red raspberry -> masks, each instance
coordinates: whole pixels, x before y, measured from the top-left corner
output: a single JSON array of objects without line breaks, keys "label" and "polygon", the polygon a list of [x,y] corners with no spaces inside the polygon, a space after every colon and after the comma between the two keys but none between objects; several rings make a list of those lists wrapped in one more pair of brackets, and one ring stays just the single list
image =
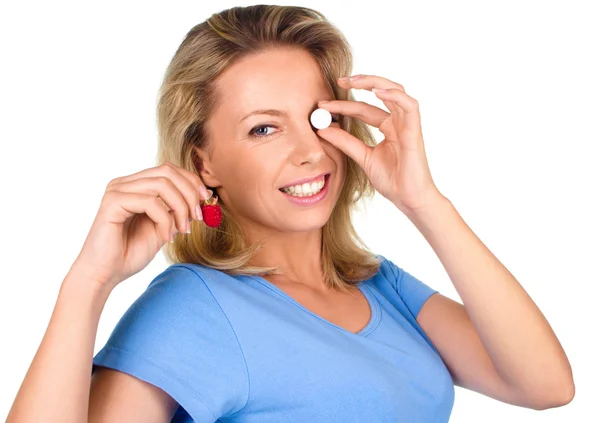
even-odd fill
[{"label": "red raspberry", "polygon": [[221,208],[219,204],[217,204],[218,198],[216,195],[210,195],[212,196],[205,200],[201,204],[201,209],[204,221],[207,226],[212,227],[218,227],[222,220],[222,212]]}]

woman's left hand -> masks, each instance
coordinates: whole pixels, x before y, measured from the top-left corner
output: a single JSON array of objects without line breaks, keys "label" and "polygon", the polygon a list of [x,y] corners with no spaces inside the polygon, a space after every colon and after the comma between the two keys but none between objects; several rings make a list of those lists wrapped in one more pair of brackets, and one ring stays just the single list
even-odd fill
[{"label": "woman's left hand", "polygon": [[375,93],[383,102],[390,112],[363,102],[338,100],[319,102],[319,107],[331,112],[359,119],[381,131],[385,138],[373,148],[339,127],[332,126],[317,131],[318,135],[346,154],[362,168],[376,190],[393,203],[404,213],[413,213],[435,204],[444,197],[434,184],[427,162],[422,133],[419,108],[416,100],[405,93],[404,86],[387,79],[372,75],[357,75],[345,80],[339,79],[338,84],[345,89],[386,89]]}]

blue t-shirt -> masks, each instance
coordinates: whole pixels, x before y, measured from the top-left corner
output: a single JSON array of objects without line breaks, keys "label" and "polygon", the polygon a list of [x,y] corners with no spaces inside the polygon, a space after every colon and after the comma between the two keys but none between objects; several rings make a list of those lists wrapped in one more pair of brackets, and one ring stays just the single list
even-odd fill
[{"label": "blue t-shirt", "polygon": [[308,310],[279,288],[262,277],[246,275],[230,276],[220,271],[196,264],[173,264],[157,276],[121,318],[105,345],[94,358],[92,373],[98,365],[125,372],[160,388],[180,404],[171,423],[194,422],[278,423],[285,422],[354,422],[427,423],[448,422],[454,402],[454,385],[450,374],[438,353],[415,320],[424,302],[436,291],[379,254],[382,264],[378,273],[358,285],[371,307],[371,321],[358,333],[353,333],[331,323]]}]

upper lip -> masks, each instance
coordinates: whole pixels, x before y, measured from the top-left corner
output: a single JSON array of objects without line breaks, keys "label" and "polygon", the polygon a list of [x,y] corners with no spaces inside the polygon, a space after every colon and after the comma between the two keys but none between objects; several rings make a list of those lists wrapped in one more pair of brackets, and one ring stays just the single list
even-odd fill
[{"label": "upper lip", "polygon": [[322,178],[330,173],[331,172],[326,172],[320,174],[316,176],[311,177],[298,180],[291,182],[280,188],[284,188],[297,185],[301,185],[304,183],[309,183]]}]

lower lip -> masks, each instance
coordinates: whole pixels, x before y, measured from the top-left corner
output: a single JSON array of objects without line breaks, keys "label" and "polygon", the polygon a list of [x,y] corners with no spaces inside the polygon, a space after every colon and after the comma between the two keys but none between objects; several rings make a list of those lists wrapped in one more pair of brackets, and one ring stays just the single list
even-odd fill
[{"label": "lower lip", "polygon": [[296,197],[281,191],[283,195],[284,195],[291,201],[296,204],[301,205],[311,205],[319,202],[323,200],[327,194],[329,184],[330,174],[325,176],[324,186],[317,194],[310,196]]}]

